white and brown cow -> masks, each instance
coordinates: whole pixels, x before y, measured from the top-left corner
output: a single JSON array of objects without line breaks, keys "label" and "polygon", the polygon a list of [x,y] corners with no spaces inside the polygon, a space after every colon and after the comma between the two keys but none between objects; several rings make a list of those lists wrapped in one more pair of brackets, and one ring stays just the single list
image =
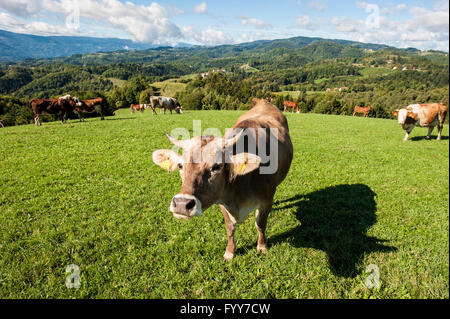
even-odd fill
[{"label": "white and brown cow", "polygon": [[[228,242],[224,256],[227,261],[233,258],[236,250],[235,235],[236,225],[243,222],[251,211],[256,210],[256,228],[258,232],[257,250],[263,252],[267,250],[265,232],[268,215],[272,208],[273,198],[277,187],[285,178],[289,170],[293,156],[293,147],[290,139],[288,125],[286,118],[274,105],[262,100],[251,109],[240,117],[232,129],[228,130],[223,138],[212,136],[197,136],[189,140],[177,140],[168,135],[171,142],[183,150],[182,156],[172,150],[158,150],[153,153],[153,161],[161,167],[169,171],[179,170],[182,181],[182,185],[178,194],[173,197],[170,206],[170,210],[176,218],[187,219],[199,215],[213,204],[219,204],[224,217],[228,236]],[[270,145],[270,156],[266,156],[267,145]]]},{"label": "white and brown cow", "polygon": [[155,109],[158,108],[162,109],[164,114],[165,114],[167,109],[169,109],[169,110],[172,115],[172,110],[175,110],[176,113],[181,114],[183,113],[183,109],[181,105],[177,99],[171,97],[155,96],[151,96],[150,99],[151,107],[152,109],[152,113],[156,115],[156,113]]},{"label": "white and brown cow", "polygon": [[91,113],[95,112],[101,115],[101,120],[104,120],[105,109],[105,105],[106,101],[102,97],[98,97],[96,98],[85,100],[79,100],[75,108],[75,110],[78,114],[80,122],[85,121],[84,114],[85,113]]},{"label": "white and brown cow", "polygon": [[426,139],[431,139],[431,133],[436,125],[438,129],[438,133],[437,140],[441,140],[442,131],[447,112],[447,106],[441,103],[431,103],[427,104],[412,104],[405,108],[394,110],[392,114],[398,117],[398,122],[406,133],[403,141],[407,141],[410,133],[415,126],[428,127],[428,132]]}]

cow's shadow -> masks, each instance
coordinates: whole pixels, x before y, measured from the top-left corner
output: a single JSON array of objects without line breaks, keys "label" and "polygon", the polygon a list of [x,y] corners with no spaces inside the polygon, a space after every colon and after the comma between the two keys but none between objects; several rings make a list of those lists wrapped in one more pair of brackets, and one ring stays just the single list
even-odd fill
[{"label": "cow's shadow", "polygon": [[[426,140],[426,136],[413,136],[415,137],[411,137],[410,140],[415,141],[417,141]],[[435,140],[437,140],[437,135],[431,135],[430,141]],[[441,140],[448,140],[449,138],[449,136],[441,136]]]},{"label": "cow's shadow", "polygon": [[331,270],[335,275],[345,277],[353,277],[360,273],[364,255],[374,252],[384,252],[397,251],[395,247],[383,245],[387,241],[366,235],[368,229],[377,222],[375,194],[368,186],[361,184],[354,184],[350,185],[339,185],[330,187],[304,195],[300,194],[288,199],[274,202],[273,211],[295,208],[295,215],[301,224],[287,231],[268,238],[268,246],[280,243],[287,242],[296,247],[307,247],[321,250],[326,253]]}]

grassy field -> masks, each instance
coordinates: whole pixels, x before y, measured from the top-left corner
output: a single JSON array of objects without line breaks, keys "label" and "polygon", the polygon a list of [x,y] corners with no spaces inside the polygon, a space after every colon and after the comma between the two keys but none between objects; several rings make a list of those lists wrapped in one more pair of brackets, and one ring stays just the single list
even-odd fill
[{"label": "grassy field", "polygon": [[168,96],[173,97],[178,93],[184,91],[187,85],[187,84],[179,82],[176,82],[180,79],[170,79],[165,81],[159,82],[154,82],[152,85],[160,89],[160,94],[163,96]]},{"label": "grassy field", "polygon": [[[202,129],[231,127],[241,112],[227,111],[186,112],[182,115],[153,116],[150,112],[131,114],[123,110],[103,121],[91,119],[84,123],[73,121],[64,126],[57,122],[0,129],[0,298],[449,298],[449,129],[444,127],[444,141],[424,140],[426,129],[417,127],[411,134],[412,140],[403,143],[403,133],[394,120],[308,114],[287,114],[295,153],[290,172],[277,191],[267,230],[269,249],[265,255],[256,253],[257,233],[254,226],[254,214],[237,229],[237,255],[231,262],[224,262],[222,258],[226,244],[226,233],[222,215],[218,206],[211,207],[200,217],[186,222],[174,219],[168,209],[172,196],[178,192],[181,182],[177,173],[169,173],[153,164],[151,157],[153,150],[172,147],[162,133],[177,127],[192,129],[192,119],[202,119]],[[68,289],[65,284],[68,264],[78,264],[80,272],[80,289]],[[379,268],[380,288],[369,289],[364,282],[372,273],[365,271],[371,263]]]}]

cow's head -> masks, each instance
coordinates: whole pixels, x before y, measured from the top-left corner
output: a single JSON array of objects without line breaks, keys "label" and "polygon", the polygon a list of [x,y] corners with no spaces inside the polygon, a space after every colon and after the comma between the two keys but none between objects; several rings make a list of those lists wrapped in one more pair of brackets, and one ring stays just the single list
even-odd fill
[{"label": "cow's head", "polygon": [[176,113],[181,114],[183,113],[183,108],[177,99],[174,99],[175,109]]},{"label": "cow's head", "polygon": [[59,106],[62,108],[71,108],[75,107],[76,103],[77,103],[73,96],[68,95],[64,95],[64,96],[59,97],[57,101]]},{"label": "cow's head", "polygon": [[169,140],[175,145],[179,147],[183,150],[183,154],[181,155],[171,150],[164,149],[155,151],[152,157],[154,162],[161,167],[169,171],[179,170],[182,181],[182,187],[178,194],[173,197],[170,206],[170,210],[176,218],[186,219],[200,215],[205,210],[213,204],[220,201],[228,184],[238,176],[247,174],[258,168],[261,160],[259,156],[249,153],[240,153],[233,155],[232,150],[233,146],[238,140],[242,133],[242,131],[234,137],[227,139],[219,138],[212,136],[198,136],[188,140],[177,140],[168,135]]},{"label": "cow's head", "polygon": [[401,108],[403,109],[397,109],[392,112],[393,115],[398,117],[398,123],[403,126],[406,124],[411,124],[415,123],[418,119],[418,114],[411,111],[405,108]]},{"label": "cow's head", "polygon": [[82,106],[82,104],[81,100],[77,97],[73,97],[72,99],[76,106]]}]

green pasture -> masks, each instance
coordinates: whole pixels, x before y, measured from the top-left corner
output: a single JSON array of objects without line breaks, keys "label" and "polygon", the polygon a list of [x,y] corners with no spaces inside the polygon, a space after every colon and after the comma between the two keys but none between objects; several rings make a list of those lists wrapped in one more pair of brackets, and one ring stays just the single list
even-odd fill
[{"label": "green pasture", "polygon": [[[169,173],[154,165],[151,158],[153,150],[172,147],[163,133],[182,126],[192,132],[193,120],[202,120],[202,129],[213,127],[223,130],[232,126],[242,111],[187,111],[181,115],[153,115],[149,112],[130,114],[128,110],[120,110],[117,115],[102,121],[96,118],[85,122],[71,121],[66,125],[44,122],[41,127],[30,125],[0,128],[0,298],[449,298],[449,129],[445,127],[442,141],[424,139],[427,129],[415,127],[409,142],[403,142],[403,132],[394,120],[311,114],[287,114],[295,154],[289,174],[277,191],[267,230],[269,248],[266,254],[257,253],[254,214],[238,227],[236,234],[238,250],[232,262],[224,262],[223,255],[227,240],[223,218],[218,205],[209,208],[201,217],[182,222],[170,216],[169,205],[172,196],[178,192],[181,182],[177,172]],[[71,264],[79,266],[80,288],[66,287],[66,267]]]}]

